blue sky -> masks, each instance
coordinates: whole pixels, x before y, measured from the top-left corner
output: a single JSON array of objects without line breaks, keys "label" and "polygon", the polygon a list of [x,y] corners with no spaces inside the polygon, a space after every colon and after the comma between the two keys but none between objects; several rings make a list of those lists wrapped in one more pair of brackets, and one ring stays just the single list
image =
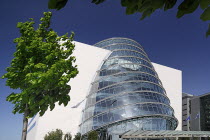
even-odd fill
[{"label": "blue sky", "polygon": [[[166,12],[159,11],[142,21],[139,20],[140,16],[139,14],[129,15],[125,15],[125,8],[120,6],[120,0],[110,0],[100,5],[95,5],[91,3],[91,0],[70,0],[64,9],[58,11],[50,10],[53,12],[52,27],[60,35],[73,31],[75,32],[75,40],[81,42],[88,44],[93,44],[104,39],[112,37],[125,37],[133,39],[140,43],[144,48],[151,60],[157,63],[181,70],[183,73],[183,92],[199,95],[205,93],[210,92],[210,38],[204,36],[208,26],[208,22],[203,22],[198,18],[202,11],[198,10],[193,14],[187,15],[180,19],[175,18],[177,9],[175,8]],[[10,1],[6,0],[1,0],[0,19],[0,30],[1,34],[0,41],[0,77],[5,73],[5,68],[8,67],[15,51],[15,45],[12,40],[20,35],[16,27],[16,23],[21,21],[23,22],[28,20],[28,18],[33,18],[38,22],[39,18],[43,15],[42,12],[49,11],[47,8],[47,0],[14,0]],[[6,98],[13,90],[5,86],[5,80],[0,79],[0,125],[0,140],[20,140],[22,124],[22,115],[17,114],[13,116],[12,111],[13,105],[5,101]]]}]

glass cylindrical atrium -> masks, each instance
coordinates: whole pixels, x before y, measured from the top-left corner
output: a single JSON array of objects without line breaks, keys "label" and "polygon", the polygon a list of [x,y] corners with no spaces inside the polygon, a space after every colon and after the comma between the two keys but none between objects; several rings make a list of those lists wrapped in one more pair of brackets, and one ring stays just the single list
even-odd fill
[{"label": "glass cylindrical atrium", "polygon": [[131,129],[144,130],[172,130],[176,129],[178,122],[174,115],[174,111],[172,107],[160,80],[149,58],[140,44],[133,40],[125,38],[111,38],[95,44],[94,46],[112,51],[111,55],[107,58],[101,68],[97,73],[96,80],[92,83],[90,92],[87,97],[85,109],[83,111],[82,122],[80,126],[81,132],[83,135],[92,130],[106,129],[107,131],[118,130],[123,132]]}]

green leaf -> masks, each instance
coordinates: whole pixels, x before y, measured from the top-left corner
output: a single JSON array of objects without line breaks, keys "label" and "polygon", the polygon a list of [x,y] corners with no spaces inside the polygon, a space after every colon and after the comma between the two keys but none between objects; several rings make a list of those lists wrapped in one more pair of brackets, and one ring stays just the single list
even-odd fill
[{"label": "green leaf", "polygon": [[165,2],[165,0],[153,0],[152,3],[152,8],[154,9],[158,9],[163,7]]},{"label": "green leaf", "polygon": [[127,7],[126,10],[126,14],[128,15],[133,14],[137,11],[132,7]]},{"label": "green leaf", "polygon": [[173,8],[177,1],[178,0],[166,0],[165,2],[164,11],[165,11],[169,9]]},{"label": "green leaf", "polygon": [[48,8],[51,9],[56,9],[56,1],[58,0],[49,0],[48,3]]},{"label": "green leaf", "polygon": [[180,18],[186,13],[184,11],[180,10],[178,10],[176,17],[179,18]]},{"label": "green leaf", "polygon": [[151,9],[151,3],[152,5],[151,1],[147,0],[148,1],[144,1],[142,4],[142,6],[137,10],[141,13],[149,9]]},{"label": "green leaf", "polygon": [[195,11],[199,5],[199,0],[184,0],[179,6],[178,8],[177,17],[178,18],[182,17],[183,15],[191,13]]},{"label": "green leaf", "polygon": [[50,104],[50,108],[51,112],[55,107],[55,104]]},{"label": "green leaf", "polygon": [[19,99],[18,98],[18,94],[15,94],[14,92],[10,94],[6,99],[7,101],[11,101]]},{"label": "green leaf", "polygon": [[209,6],[210,4],[210,0],[200,0],[200,6],[203,10]]},{"label": "green leaf", "polygon": [[143,20],[145,17],[150,16],[153,11],[152,9],[153,8],[149,9],[143,12],[142,16],[140,20]]},{"label": "green leaf", "polygon": [[[22,91],[19,93],[11,93],[6,100],[14,104],[13,113],[23,113],[26,111],[29,113],[25,117],[31,117],[39,112],[42,116],[48,108],[53,109],[56,102],[67,105],[70,99],[67,96],[70,90],[70,86],[67,84],[71,78],[75,77],[78,72],[77,68],[73,65],[75,58],[71,56],[75,46],[72,42],[73,40],[73,33],[69,36],[66,34],[62,36],[58,36],[57,33],[50,28],[51,12],[44,12],[44,16],[40,20],[41,22],[36,30],[34,27],[35,21],[19,22],[17,26],[20,30],[20,37],[13,40],[16,46],[16,51],[14,54],[14,58],[11,62],[11,66],[6,69],[7,73],[3,74],[2,78],[6,78],[6,85],[11,86],[9,87],[15,89],[19,89]],[[61,49],[61,45],[59,42],[61,38],[65,42],[63,46],[67,46],[67,50]],[[64,2],[63,0],[50,1],[53,7],[53,2],[57,4]],[[64,60],[68,58],[71,59]]]},{"label": "green leaf", "polygon": [[49,0],[48,4],[48,8],[51,9],[55,9],[59,10],[63,8],[66,4],[68,1],[69,0]]},{"label": "green leaf", "polygon": [[43,105],[45,102],[45,100],[43,98],[39,103],[39,105]]},{"label": "green leaf", "polygon": [[18,22],[17,24],[17,28],[20,28],[22,26],[22,22]]},{"label": "green leaf", "polygon": [[210,22],[209,25],[208,29],[206,33],[206,37],[208,37],[210,34]]},{"label": "green leaf", "polygon": [[204,21],[210,20],[210,7],[206,8],[208,9],[205,9],[203,13],[201,14],[200,19],[202,19]]},{"label": "green leaf", "polygon": [[129,4],[129,0],[121,0],[121,4],[124,8],[125,7]]},{"label": "green leaf", "polygon": [[92,0],[92,3],[99,4],[105,1],[106,0]]}]

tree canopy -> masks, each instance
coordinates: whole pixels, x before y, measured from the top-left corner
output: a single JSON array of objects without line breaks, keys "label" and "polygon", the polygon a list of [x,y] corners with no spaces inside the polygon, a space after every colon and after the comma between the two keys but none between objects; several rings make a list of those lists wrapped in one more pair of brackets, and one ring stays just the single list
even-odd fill
[{"label": "tree canopy", "polygon": [[[121,0],[121,5],[126,8],[126,14],[130,14],[139,13],[141,14],[141,20],[142,20],[147,17],[148,17],[158,9],[166,11],[174,7],[177,2],[177,0]],[[192,13],[197,9],[200,7],[203,11],[204,12],[200,15],[200,19],[204,21],[206,21],[210,20],[210,0],[182,0],[181,4],[178,7],[178,9],[176,17],[179,18],[183,17],[184,15]],[[68,1],[69,0],[49,0],[48,4],[48,8],[52,9],[56,9],[59,10],[64,7]],[[92,3],[96,4],[100,4],[106,1],[107,0],[92,0]],[[206,33],[206,37],[210,35],[210,25],[209,23],[209,27]]]},{"label": "tree canopy", "polygon": [[81,133],[77,133],[74,137],[74,139],[72,140],[81,140],[81,136],[82,138]]},{"label": "tree canopy", "polygon": [[12,93],[7,97],[7,101],[11,102],[15,105],[12,113],[24,113],[23,124],[22,136],[22,140],[26,140],[27,133],[28,119],[30,117],[32,117],[38,113],[42,116],[46,111],[49,107],[52,111],[53,110],[57,101],[59,105],[64,104],[62,105],[66,106],[70,100],[69,94],[71,87],[67,83],[78,74],[77,67],[73,64],[76,60],[74,56],[71,56],[75,46],[72,42],[74,34],[73,33],[69,36],[66,34],[62,36],[58,36],[56,32],[50,27],[51,16],[52,16],[51,12],[44,12],[44,16],[40,20],[41,22],[36,30],[34,27],[35,22],[31,17],[30,21],[24,22],[19,22],[16,27],[19,28],[20,34],[19,38],[14,39],[14,43],[16,44],[16,51],[14,54],[14,58],[11,62],[11,66],[6,69],[7,73],[2,76],[2,78],[7,78],[6,85],[13,89],[20,89],[20,93]]},{"label": "tree canopy", "polygon": [[92,131],[87,134],[87,139],[90,140],[98,140],[98,132],[96,131]]},{"label": "tree canopy", "polygon": [[59,105],[64,104],[62,105],[66,106],[70,100],[69,94],[71,87],[67,83],[73,78],[77,75],[78,71],[74,65],[75,57],[71,55],[74,49],[75,45],[72,43],[74,34],[72,33],[68,38],[68,33],[62,36],[58,36],[57,33],[50,28],[51,12],[44,12],[44,17],[40,18],[41,23],[39,24],[37,29],[33,28],[35,23],[33,19],[30,19],[30,21],[24,22],[20,22],[16,25],[19,29],[21,37],[14,39],[14,43],[16,44],[16,51],[14,54],[14,58],[11,62],[11,66],[7,68],[7,73],[1,78],[7,78],[6,85],[13,89],[19,89],[22,91],[19,93],[12,93],[7,97],[7,101],[9,101],[16,105],[14,107],[13,113],[25,113],[26,117],[31,117],[38,113],[42,116],[49,107],[51,111],[53,110],[57,101]]},{"label": "tree canopy", "polygon": [[[47,132],[49,133],[45,135],[44,140],[62,140],[63,133],[61,129],[56,129],[55,131]],[[66,140],[66,139],[65,138],[65,140]]]},{"label": "tree canopy", "polygon": [[66,133],[64,136],[64,140],[72,140],[72,136],[70,132]]}]

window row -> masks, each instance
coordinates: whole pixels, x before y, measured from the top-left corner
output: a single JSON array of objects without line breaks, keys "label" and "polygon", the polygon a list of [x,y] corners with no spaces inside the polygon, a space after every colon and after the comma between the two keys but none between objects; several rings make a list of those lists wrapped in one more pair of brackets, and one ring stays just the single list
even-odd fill
[{"label": "window row", "polygon": [[[120,112],[116,113],[119,115],[121,113],[124,114],[124,118],[127,118],[132,117],[138,115],[144,115],[159,114],[163,114],[171,116],[173,115],[173,111],[170,107],[170,110],[169,107],[162,104],[157,104],[148,103],[144,104],[137,104],[126,106],[119,107],[118,109],[113,109],[118,111],[120,109],[122,110],[124,108],[129,109],[129,114],[130,112],[129,116],[127,113],[127,115],[121,112],[119,113]],[[87,113],[83,115],[84,117],[83,116],[83,121],[85,121],[89,118],[93,116],[92,113],[94,112],[85,112]],[[99,114],[99,112],[96,112],[100,110],[95,110],[94,113],[95,113],[94,115],[95,117],[95,114]],[[92,116],[85,118],[88,113],[90,113],[91,116],[92,114]],[[106,112],[105,113],[105,114],[109,113],[112,109],[111,108]],[[100,115],[102,114],[98,115],[98,116],[102,116]],[[113,112],[115,112],[114,110]],[[135,107],[136,106],[138,107]]]},{"label": "window row", "polygon": [[134,91],[152,91],[157,92],[163,94],[165,94],[165,90],[159,86],[155,84],[146,82],[141,82],[135,81],[137,82],[129,82],[123,83],[110,87],[104,88],[106,89],[101,90],[96,93],[90,93],[88,97],[88,100],[91,100],[91,104],[94,104],[99,101],[105,98],[107,98],[114,95],[122,93],[126,93]]},{"label": "window row", "polygon": [[114,132],[112,131],[117,130],[119,132],[123,132],[121,133],[128,131],[132,129],[133,130],[151,130],[155,131],[164,130],[174,130],[174,128],[176,128],[177,123],[173,121],[172,121],[168,118],[169,119],[163,118],[154,118],[150,117],[152,118],[141,118],[130,120],[123,121],[114,125],[109,127],[107,131],[110,132]]},{"label": "window row", "polygon": [[152,75],[157,76],[155,72],[152,69],[140,64],[135,64],[130,63],[126,64],[114,65],[100,71],[99,77],[100,76],[104,76],[111,75],[121,72],[130,72],[128,71],[132,72],[130,71],[139,72],[137,71],[148,73]]},{"label": "window row", "polygon": [[129,50],[116,50],[114,51],[113,51],[109,57],[109,58],[119,56],[134,56],[142,58],[148,61],[150,61],[147,57],[140,53],[135,51]]},{"label": "window row", "polygon": [[129,44],[138,46],[138,47],[142,48],[142,46],[138,43],[132,40],[124,38],[113,38],[111,39],[105,40],[95,44],[94,46],[100,47],[104,47],[108,45],[114,44],[121,43]]},{"label": "window row", "polygon": [[105,49],[114,51],[113,50],[123,49],[127,49],[137,51],[143,54],[147,57],[147,56],[143,50],[141,50],[143,49],[130,44],[111,44],[113,45],[109,45],[102,48]]},{"label": "window row", "polygon": [[109,86],[113,84],[116,84],[120,82],[127,81],[137,81],[135,80],[143,81],[147,81],[152,82],[158,84],[162,85],[161,84],[161,82],[155,77],[145,73],[122,73],[120,74],[112,75],[105,77],[101,77],[99,80],[99,81],[93,83],[92,87],[94,87],[94,90],[90,91],[93,92],[96,90],[98,90],[105,87]]},{"label": "window row", "polygon": [[139,92],[135,93],[132,93],[124,94],[120,96],[116,96],[112,98],[107,99],[97,103],[94,105],[91,104],[91,100],[87,100],[86,105],[86,109],[84,110],[83,119],[84,120],[98,114],[106,111],[110,109],[115,108],[126,105],[131,104],[141,103],[148,102],[156,102],[165,104],[169,105],[170,104],[168,98],[160,94],[149,92]]},{"label": "window row", "polygon": [[113,57],[111,58],[106,60],[101,69],[103,69],[110,66],[111,65],[121,64],[128,63],[133,63],[142,64],[147,66],[151,68],[153,68],[151,64],[145,60],[138,57],[139,58],[135,57],[129,57],[131,56],[127,57],[126,56],[124,57]]},{"label": "window row", "polygon": [[[123,133],[132,129],[133,130],[151,130],[155,131],[166,130],[175,130],[175,129],[177,126],[177,122],[169,119],[169,118],[155,118],[149,117],[151,118],[141,118],[129,120],[126,120],[115,124],[107,128],[107,133],[110,134],[114,134],[111,132],[116,131],[120,133]],[[90,127],[92,126],[89,122],[89,125],[82,125],[82,127],[80,127],[80,130],[82,134],[86,133],[94,128]],[[96,126],[95,130],[97,128]]]},{"label": "window row", "polygon": [[171,108],[167,106],[160,104],[137,104],[135,105],[127,106],[113,110],[111,110],[107,112],[94,117],[87,120],[83,123],[83,127],[88,127],[88,126],[92,129],[96,129],[104,125],[129,118],[137,117],[142,116],[147,116],[163,115],[167,115],[173,117],[173,112]]}]

